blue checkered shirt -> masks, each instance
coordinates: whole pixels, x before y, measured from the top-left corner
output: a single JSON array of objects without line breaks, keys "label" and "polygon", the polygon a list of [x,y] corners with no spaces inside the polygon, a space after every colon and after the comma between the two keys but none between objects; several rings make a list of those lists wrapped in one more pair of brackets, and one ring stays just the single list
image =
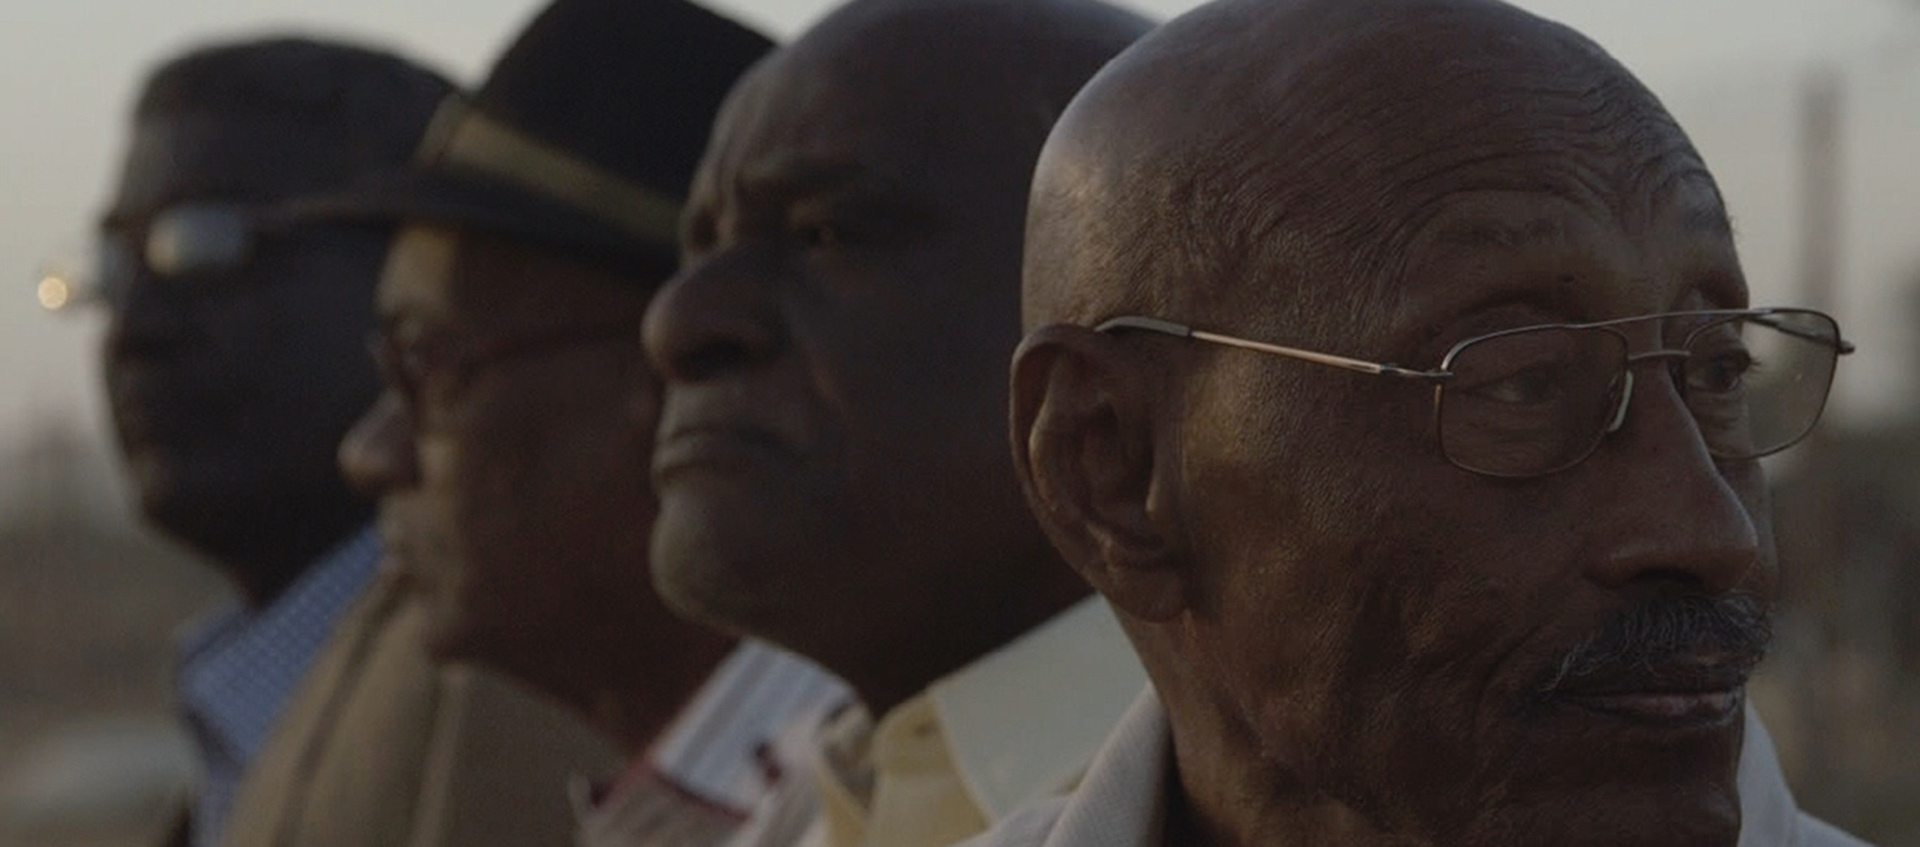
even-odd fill
[{"label": "blue checkered shirt", "polygon": [[361,530],[319,559],[268,606],[256,610],[239,605],[217,614],[183,641],[176,664],[175,693],[202,762],[202,779],[191,817],[192,847],[216,847],[244,770],[266,741],[279,712],[355,597],[371,579],[381,555],[378,535],[371,527]]}]

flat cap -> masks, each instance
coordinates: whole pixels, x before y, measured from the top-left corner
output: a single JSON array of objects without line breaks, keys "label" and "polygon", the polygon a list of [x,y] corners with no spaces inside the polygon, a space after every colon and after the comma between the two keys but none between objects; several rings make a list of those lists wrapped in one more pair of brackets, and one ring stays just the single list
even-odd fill
[{"label": "flat cap", "polygon": [[476,93],[448,97],[429,124],[409,170],[378,176],[342,193],[290,203],[287,212],[297,218],[427,221],[520,238],[590,260],[655,270],[675,255],[678,214],[720,103],[739,75],[774,46],[767,38],[731,20],[683,0],[557,0],[545,8],[505,52]]}]

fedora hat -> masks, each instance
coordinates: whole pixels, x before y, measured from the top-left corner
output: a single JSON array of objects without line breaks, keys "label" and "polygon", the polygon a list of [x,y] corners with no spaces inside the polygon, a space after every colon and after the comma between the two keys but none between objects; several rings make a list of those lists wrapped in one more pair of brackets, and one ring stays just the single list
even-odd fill
[{"label": "fedora hat", "polygon": [[474,94],[448,96],[427,126],[410,168],[369,180],[345,192],[296,200],[284,209],[291,218],[429,222],[522,239],[588,259],[657,275],[674,260],[680,209],[721,99],[744,70],[773,47],[767,38],[733,21],[682,0],[554,0],[512,43]]}]

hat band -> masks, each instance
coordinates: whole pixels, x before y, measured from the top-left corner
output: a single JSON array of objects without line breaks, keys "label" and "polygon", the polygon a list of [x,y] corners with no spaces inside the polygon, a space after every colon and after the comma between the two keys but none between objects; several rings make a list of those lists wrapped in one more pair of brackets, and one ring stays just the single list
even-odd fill
[{"label": "hat band", "polygon": [[442,102],[428,126],[415,158],[421,166],[451,165],[473,170],[594,216],[649,241],[670,246],[677,244],[680,202],[629,181],[522,132],[479,111],[456,94]]}]

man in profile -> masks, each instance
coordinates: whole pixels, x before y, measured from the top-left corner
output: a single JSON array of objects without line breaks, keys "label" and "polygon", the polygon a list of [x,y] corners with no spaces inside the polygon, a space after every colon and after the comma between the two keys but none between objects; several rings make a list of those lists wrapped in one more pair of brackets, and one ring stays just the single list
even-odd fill
[{"label": "man in profile", "polygon": [[1025,270],[1026,337],[1014,359],[1012,426],[1017,466],[1034,509],[1058,550],[1112,603],[1153,681],[1072,797],[1019,816],[981,844],[1063,847],[1190,845],[1821,845],[1855,842],[1796,810],[1756,723],[1745,719],[1744,684],[1766,647],[1773,578],[1760,457],[1789,447],[1815,424],[1844,342],[1831,317],[1800,309],[1751,309],[1718,188],[1678,125],[1629,73],[1581,35],[1492,0],[1222,0],[1176,20],[1121,56],[1075,100],[1048,143],[1036,173]]},{"label": "man in profile", "polygon": [[[695,180],[682,229],[682,270],[653,301],[643,330],[648,356],[667,383],[653,471],[662,503],[652,548],[656,583],[670,602],[697,619],[766,639],[816,660],[851,683],[866,708],[839,712],[812,737],[814,778],[823,806],[806,843],[850,847],[932,847],[973,834],[1018,804],[1069,786],[1143,679],[1108,611],[1050,549],[1023,506],[1004,448],[1005,362],[1016,340],[1020,234],[1032,162],[1058,110],[1100,65],[1151,26],[1144,18],[1094,0],[856,0],[756,66],[728,97]],[[809,821],[782,801],[766,807],[736,844],[788,845]]]},{"label": "man in profile", "polygon": [[[113,315],[104,353],[115,425],[146,516],[159,527],[210,557],[240,589],[241,605],[189,641],[178,668],[178,695],[205,761],[206,780],[175,840],[196,845],[456,844],[444,815],[536,843],[567,844],[572,813],[556,782],[612,762],[603,740],[542,698],[476,675],[441,674],[428,665],[417,635],[401,631],[382,642],[366,636],[396,612],[374,567],[382,552],[370,527],[371,507],[347,488],[334,461],[338,441],[380,386],[363,341],[373,328],[371,297],[391,234],[391,226],[302,219],[288,207],[407,163],[449,84],[392,55],[297,39],[205,47],[157,70],[140,101],[123,180],[103,224],[103,296]],[[349,689],[383,704],[390,732],[357,750],[358,766],[332,779],[314,773],[309,738],[334,721]],[[376,673],[348,674],[357,657],[377,657]],[[485,779],[454,779],[455,773],[485,772]]]},{"label": "man in profile", "polygon": [[146,522],[208,559],[237,590],[238,602],[186,639],[175,671],[177,696],[205,773],[182,834],[197,846],[218,843],[239,778],[268,737],[281,707],[372,572],[379,555],[369,505],[350,491],[331,462],[333,446],[379,385],[360,342],[371,327],[370,295],[389,236],[379,227],[296,225],[276,216],[275,206],[293,197],[342,187],[358,177],[405,163],[434,106],[452,87],[437,74],[395,56],[355,47],[298,40],[272,40],[208,46],[175,58],[152,72],[135,107],[133,134],[114,201],[102,219],[99,294],[111,317],[102,357],[114,430]]},{"label": "man in profile", "polygon": [[377,297],[387,391],[342,446],[341,461],[352,481],[381,498],[382,530],[399,583],[420,608],[419,630],[437,662],[473,661],[504,671],[553,696],[612,738],[629,761],[625,774],[577,796],[584,844],[706,845],[719,842],[777,785],[780,768],[761,752],[783,724],[842,695],[838,682],[791,656],[680,620],[663,608],[649,580],[647,548],[655,505],[646,471],[658,401],[636,334],[647,299],[675,267],[678,211],[720,99],[742,71],[772,46],[756,32],[684,0],[557,0],[517,38],[473,97],[447,104],[408,175],[313,207],[311,212],[402,221]]}]

